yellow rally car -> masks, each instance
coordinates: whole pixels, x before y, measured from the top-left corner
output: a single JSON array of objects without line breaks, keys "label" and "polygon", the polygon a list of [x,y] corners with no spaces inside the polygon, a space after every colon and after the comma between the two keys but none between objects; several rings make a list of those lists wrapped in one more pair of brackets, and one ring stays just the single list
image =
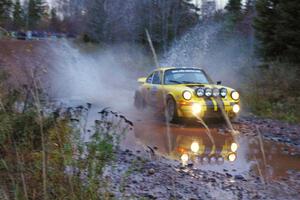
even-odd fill
[{"label": "yellow rally car", "polygon": [[238,92],[231,88],[217,84],[213,84],[211,80],[205,72],[205,71],[199,68],[170,68],[159,68],[152,72],[149,76],[137,79],[140,84],[139,88],[135,93],[134,103],[137,109],[142,109],[148,106],[153,107],[161,111],[166,111],[166,118],[169,122],[173,122],[180,118],[212,118],[223,117],[222,113],[227,114],[230,118],[234,118],[240,110],[239,100],[240,96]]}]

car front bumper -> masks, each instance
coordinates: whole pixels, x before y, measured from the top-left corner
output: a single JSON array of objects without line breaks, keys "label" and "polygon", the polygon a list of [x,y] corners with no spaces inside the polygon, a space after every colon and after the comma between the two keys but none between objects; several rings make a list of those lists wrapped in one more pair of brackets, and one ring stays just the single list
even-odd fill
[{"label": "car front bumper", "polygon": [[219,103],[215,102],[217,101],[209,100],[204,100],[206,101],[182,102],[178,102],[177,105],[177,111],[178,117],[185,118],[199,118],[197,117],[204,118],[220,118],[225,116],[223,116],[223,112],[230,118],[234,118],[239,113],[234,111],[234,106],[237,105],[239,106],[239,102],[230,102],[222,101]]}]

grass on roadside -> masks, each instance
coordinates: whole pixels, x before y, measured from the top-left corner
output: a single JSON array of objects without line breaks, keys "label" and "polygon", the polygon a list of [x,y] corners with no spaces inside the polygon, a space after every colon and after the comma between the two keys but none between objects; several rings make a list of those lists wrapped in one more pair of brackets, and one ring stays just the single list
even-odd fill
[{"label": "grass on roadside", "polygon": [[[87,130],[87,117],[92,105],[82,106],[75,108],[55,108],[51,107],[44,101],[40,101],[43,97],[42,89],[36,83],[26,89],[9,87],[6,82],[6,76],[2,76],[0,87],[0,171],[0,199],[94,199],[109,199],[111,194],[107,191],[105,181],[102,177],[103,169],[114,160],[114,152],[117,150],[120,137],[120,133],[125,133],[130,125],[124,125],[121,118],[112,122],[107,111],[103,111],[99,116],[100,120],[95,121],[93,130]],[[83,141],[82,134],[87,134],[91,136],[91,140]]]},{"label": "grass on roadside", "polygon": [[283,120],[292,123],[300,123],[300,80],[299,75],[300,73],[297,67],[292,67],[287,64],[277,63],[271,63],[252,68],[250,71],[249,69],[246,77],[247,79],[246,85],[243,90],[243,101],[252,112],[260,116],[276,119]]}]

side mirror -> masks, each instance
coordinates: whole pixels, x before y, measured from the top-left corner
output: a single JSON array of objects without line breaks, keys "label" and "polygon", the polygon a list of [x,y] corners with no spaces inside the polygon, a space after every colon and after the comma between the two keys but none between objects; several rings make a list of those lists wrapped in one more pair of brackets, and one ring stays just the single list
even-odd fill
[{"label": "side mirror", "polygon": [[140,77],[142,78],[138,78],[137,81],[137,82],[143,84],[141,83],[145,83],[147,78],[145,77]]},{"label": "side mirror", "polygon": [[221,85],[222,83],[222,81],[217,81],[217,85]]}]

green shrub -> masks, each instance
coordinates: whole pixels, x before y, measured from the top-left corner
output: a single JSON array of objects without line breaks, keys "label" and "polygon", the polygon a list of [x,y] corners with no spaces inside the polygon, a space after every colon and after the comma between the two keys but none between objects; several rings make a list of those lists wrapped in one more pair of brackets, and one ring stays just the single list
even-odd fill
[{"label": "green shrub", "polygon": [[246,85],[243,90],[244,91],[242,96],[244,97],[243,101],[251,111],[258,115],[282,120],[294,123],[300,122],[300,87],[299,70],[294,66],[290,66],[289,64],[275,63],[271,63],[269,64],[265,64],[257,67],[247,73],[247,81]]},{"label": "green shrub", "polygon": [[[87,134],[87,117],[91,108],[90,104],[69,109],[48,107],[46,104],[42,104],[39,100],[42,94],[40,89],[28,88],[32,91],[38,91],[38,94],[31,93],[33,98],[24,98],[25,91],[21,89],[5,90],[6,87],[0,87],[1,106],[0,113],[0,198],[5,197],[11,199],[101,199],[106,197],[106,189],[105,182],[102,178],[103,169],[114,159],[114,153],[118,146],[119,134],[127,131],[128,127],[121,123],[123,119],[117,117],[116,123],[112,123],[107,110],[102,111],[101,119],[95,122],[94,129],[89,132],[92,135],[90,141],[84,141],[81,134]],[[1,82],[0,86],[6,86],[5,78]],[[24,99],[30,99],[25,104]]]}]

